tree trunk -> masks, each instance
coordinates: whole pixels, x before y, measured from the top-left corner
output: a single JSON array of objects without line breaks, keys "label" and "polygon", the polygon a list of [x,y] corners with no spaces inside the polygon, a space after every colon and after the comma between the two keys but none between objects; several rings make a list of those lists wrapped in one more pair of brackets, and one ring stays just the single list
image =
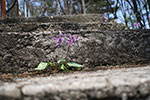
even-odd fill
[{"label": "tree trunk", "polygon": [[21,17],[21,13],[20,6],[20,0],[17,0],[17,11],[18,17]]},{"label": "tree trunk", "polygon": [[58,0],[62,13],[65,14],[64,8],[62,7],[61,2],[62,1]]},{"label": "tree trunk", "polygon": [[6,9],[5,0],[1,0],[1,15],[3,19],[6,18]]},{"label": "tree trunk", "polygon": [[82,9],[81,4],[79,1],[77,3],[78,11],[75,12],[82,13]]},{"label": "tree trunk", "polygon": [[58,4],[58,0],[56,0],[56,15],[59,15],[59,9]]},{"label": "tree trunk", "polygon": [[17,7],[18,3],[17,5],[17,0],[8,0],[7,4],[8,3],[9,4],[7,12],[7,16],[13,18],[14,17],[18,17],[18,5]]},{"label": "tree trunk", "polygon": [[68,4],[67,0],[63,0],[64,2],[64,9],[65,15],[69,14],[68,11]]},{"label": "tree trunk", "polygon": [[149,12],[150,10],[150,0],[147,0],[149,8]]},{"label": "tree trunk", "polygon": [[29,0],[24,0],[24,16],[27,17],[31,17],[31,13],[29,7]]},{"label": "tree trunk", "polygon": [[69,14],[71,15],[73,12],[73,0],[70,0],[70,7]]},{"label": "tree trunk", "polygon": [[82,13],[85,14],[86,14],[85,7],[85,2],[86,1],[82,0]]},{"label": "tree trunk", "polygon": [[24,17],[27,17],[27,4],[26,0],[24,0]]},{"label": "tree trunk", "polygon": [[[134,13],[136,16],[137,20],[141,25],[142,26],[144,25],[141,23],[141,19],[140,14],[138,11],[138,7],[136,1],[134,0],[132,0],[133,5],[134,9],[133,8]],[[140,28],[142,28],[141,26]]]},{"label": "tree trunk", "polygon": [[[146,10],[146,14],[149,27],[150,27],[150,23],[149,16],[149,11],[150,9],[148,10],[147,4],[145,3],[147,3],[146,0],[144,0],[145,4],[144,6]],[[150,8],[150,0],[148,0],[149,4],[148,3],[149,7]]]}]

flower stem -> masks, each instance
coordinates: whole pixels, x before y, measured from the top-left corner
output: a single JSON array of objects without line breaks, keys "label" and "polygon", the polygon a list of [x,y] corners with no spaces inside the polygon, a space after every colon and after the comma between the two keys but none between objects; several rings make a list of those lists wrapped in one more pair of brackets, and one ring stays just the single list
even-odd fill
[{"label": "flower stem", "polygon": [[68,61],[68,57],[70,49],[70,45],[67,49],[67,53],[65,57],[65,60]]}]

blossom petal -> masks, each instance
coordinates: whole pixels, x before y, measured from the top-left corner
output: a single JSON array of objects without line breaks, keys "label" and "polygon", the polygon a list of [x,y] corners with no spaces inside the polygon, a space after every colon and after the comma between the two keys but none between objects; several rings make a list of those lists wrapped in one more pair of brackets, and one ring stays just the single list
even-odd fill
[{"label": "blossom petal", "polygon": [[66,34],[64,34],[64,40],[66,38]]},{"label": "blossom petal", "polygon": [[77,35],[75,40],[76,42],[79,38],[79,36]]},{"label": "blossom petal", "polygon": [[66,40],[67,43],[70,43],[70,41]]},{"label": "blossom petal", "polygon": [[60,42],[59,42],[54,46],[56,47],[60,45]]},{"label": "blossom petal", "polygon": [[133,26],[136,26],[138,24],[135,22],[134,21]]},{"label": "blossom petal", "polygon": [[140,21],[138,24],[139,27],[141,27]]},{"label": "blossom petal", "polygon": [[61,42],[65,41],[65,38],[63,36],[61,39]]},{"label": "blossom petal", "polygon": [[59,34],[62,39],[63,35],[61,31],[59,31]]},{"label": "blossom petal", "polygon": [[74,42],[74,37],[70,34],[69,34],[71,41]]},{"label": "blossom petal", "polygon": [[67,40],[65,41],[69,44],[67,46],[73,45],[72,44],[72,42]]},{"label": "blossom petal", "polygon": [[59,40],[59,38],[53,37],[54,40],[58,42]]},{"label": "blossom petal", "polygon": [[117,19],[114,19],[115,22],[117,22]]},{"label": "blossom petal", "polygon": [[68,47],[72,45],[72,43],[70,43],[67,45]]},{"label": "blossom petal", "polygon": [[104,19],[104,23],[107,23],[109,21],[105,20]]}]

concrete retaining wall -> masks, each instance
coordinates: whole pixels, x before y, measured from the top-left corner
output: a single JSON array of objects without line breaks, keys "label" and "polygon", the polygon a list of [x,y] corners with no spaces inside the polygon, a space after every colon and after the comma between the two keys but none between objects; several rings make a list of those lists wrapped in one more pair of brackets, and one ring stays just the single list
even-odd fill
[{"label": "concrete retaining wall", "polygon": [[[105,30],[107,31],[88,31],[72,32],[68,32],[66,31],[62,33],[70,33],[74,35],[72,36],[79,36],[79,39],[77,44],[71,46],[68,57],[66,58],[70,61],[72,61],[86,65],[88,67],[97,66],[102,64],[104,65],[111,64],[109,65],[124,64],[134,64],[149,63],[150,61],[150,30],[141,30],[119,31],[109,31]],[[58,32],[52,33],[54,32],[47,31],[43,32],[37,32],[39,33],[31,32],[4,32],[0,33],[0,69],[2,73],[9,72],[19,72],[24,71],[31,70],[37,66],[41,61],[49,61],[56,62],[57,59],[64,58],[67,52],[66,46],[63,46],[56,48],[55,47],[56,42],[54,41],[52,37],[58,35]]]}]

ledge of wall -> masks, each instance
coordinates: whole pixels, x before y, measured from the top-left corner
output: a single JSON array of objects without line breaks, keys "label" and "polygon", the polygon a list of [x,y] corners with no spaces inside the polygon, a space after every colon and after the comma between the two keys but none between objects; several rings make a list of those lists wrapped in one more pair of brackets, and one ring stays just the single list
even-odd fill
[{"label": "ledge of wall", "polygon": [[84,15],[80,14],[82,15],[70,15],[56,16],[44,17],[40,17],[22,18],[11,18],[3,19],[5,20],[0,19],[0,32],[31,32],[48,31],[53,31],[64,30],[62,31],[71,30],[75,31],[86,30],[121,30],[125,28],[124,25],[120,24],[118,24],[115,22],[111,22],[105,23],[103,18],[101,16],[103,15],[97,14],[90,14]]}]

